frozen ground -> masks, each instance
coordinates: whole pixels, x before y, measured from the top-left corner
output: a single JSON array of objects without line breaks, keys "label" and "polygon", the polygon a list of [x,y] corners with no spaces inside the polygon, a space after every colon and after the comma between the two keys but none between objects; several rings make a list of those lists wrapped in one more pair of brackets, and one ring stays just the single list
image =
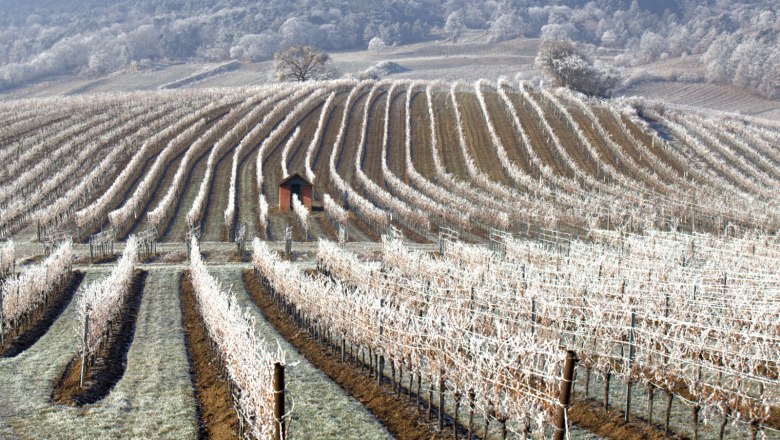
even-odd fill
[{"label": "frozen ground", "polygon": [[196,439],[198,433],[194,394],[190,381],[177,295],[178,281],[173,271],[155,270],[148,275],[136,327],[135,337],[127,357],[127,369],[122,379],[105,399],[97,403],[79,408],[54,404],[50,397],[55,383],[76,351],[78,344],[77,299],[88,284],[107,275],[107,269],[89,271],[74,299],[48,332],[31,348],[14,358],[0,359],[0,438],[50,438],[54,439],[145,438]]},{"label": "frozen ground", "polygon": [[636,95],[667,102],[673,105],[695,107],[742,114],[780,121],[780,102],[767,99],[755,95],[733,86],[699,83],[652,81],[634,86],[623,92],[624,96]]}]

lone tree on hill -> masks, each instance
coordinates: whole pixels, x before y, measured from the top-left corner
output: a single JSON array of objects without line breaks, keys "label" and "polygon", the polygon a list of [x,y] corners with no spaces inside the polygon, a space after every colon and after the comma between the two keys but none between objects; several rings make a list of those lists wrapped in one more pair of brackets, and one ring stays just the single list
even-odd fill
[{"label": "lone tree on hill", "polygon": [[593,96],[607,96],[617,83],[618,78],[612,73],[603,71],[596,66],[592,62],[586,55],[579,51],[573,43],[567,40],[551,40],[543,42],[535,61],[536,67],[541,70],[551,78],[554,85],[561,86]]},{"label": "lone tree on hill", "polygon": [[455,11],[448,16],[443,29],[446,41],[451,41],[457,43],[458,38],[462,33],[464,28],[463,19],[463,13],[460,11]]},{"label": "lone tree on hill", "polygon": [[282,81],[287,81],[292,80],[301,82],[325,76],[326,72],[326,64],[330,59],[329,55],[318,50],[310,46],[302,46],[298,45],[289,47],[274,54],[275,65],[278,79]]}]

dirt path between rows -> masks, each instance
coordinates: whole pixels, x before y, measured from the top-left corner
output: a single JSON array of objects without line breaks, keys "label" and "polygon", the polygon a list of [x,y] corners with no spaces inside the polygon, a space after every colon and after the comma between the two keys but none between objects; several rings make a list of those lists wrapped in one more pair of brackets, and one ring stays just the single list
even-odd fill
[{"label": "dirt path between rows", "polygon": [[199,313],[189,270],[181,273],[180,282],[180,304],[185,332],[185,342],[188,359],[190,363],[190,377],[195,390],[197,401],[197,409],[199,432],[199,439],[215,439],[238,438],[239,421],[233,405],[226,377],[220,374],[221,368],[216,363],[216,356],[210,346],[206,327]]}]

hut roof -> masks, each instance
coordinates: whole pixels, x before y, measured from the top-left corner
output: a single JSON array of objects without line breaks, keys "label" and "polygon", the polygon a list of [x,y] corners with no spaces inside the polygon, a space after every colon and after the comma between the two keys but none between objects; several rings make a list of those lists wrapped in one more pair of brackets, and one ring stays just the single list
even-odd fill
[{"label": "hut roof", "polygon": [[290,181],[295,179],[299,179],[303,181],[307,184],[311,186],[312,185],[309,181],[299,174],[297,173],[293,173],[293,174],[284,179],[279,185],[280,186],[284,185]]}]

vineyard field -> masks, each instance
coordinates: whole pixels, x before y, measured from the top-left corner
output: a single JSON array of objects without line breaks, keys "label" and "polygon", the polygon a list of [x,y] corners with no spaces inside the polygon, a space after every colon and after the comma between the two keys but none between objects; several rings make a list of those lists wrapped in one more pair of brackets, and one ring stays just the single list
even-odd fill
[{"label": "vineyard field", "polygon": [[771,120],[634,98],[600,99],[503,78],[495,81],[340,80],[225,88],[193,88],[0,101],[0,396],[0,438],[496,439],[780,439],[780,124]]},{"label": "vineyard field", "polygon": [[[777,227],[778,209],[774,196],[777,180],[776,126],[725,114],[690,117],[680,110],[657,111],[652,105],[613,101],[590,102],[574,95],[539,91],[526,84],[482,81],[473,84],[402,81],[373,83],[342,80],[294,90],[287,86],[183,92],[137,93],[90,103],[77,97],[4,103],[7,112],[42,106],[41,127],[28,120],[8,124],[0,152],[8,165],[0,179],[0,234],[6,238],[41,239],[65,230],[84,242],[91,234],[114,227],[117,240],[154,226],[160,241],[181,242],[189,228],[199,228],[205,241],[231,241],[242,224],[251,236],[281,241],[288,225],[297,241],[307,238],[303,226],[278,208],[278,182],[295,171],[314,179],[315,209],[310,218],[309,239],[337,239],[338,227],[322,208],[325,193],[341,205],[364,205],[364,209],[353,209],[345,228],[350,240],[378,240],[382,228],[369,216],[385,215],[411,239],[430,242],[441,226],[475,238],[486,238],[491,227],[515,233],[557,228],[582,237],[593,227],[622,227],[636,233],[646,228],[721,231],[729,224],[744,230],[758,227],[768,231]],[[110,120],[88,133],[70,133],[61,153],[46,134],[55,129],[44,111],[64,106],[85,114],[112,107]],[[47,151],[75,161],[58,173],[38,165]],[[145,111],[165,101],[162,120],[149,126]],[[122,152],[111,147],[117,136],[125,136],[143,126],[143,133],[125,138]],[[194,105],[203,108],[182,121],[182,109]],[[82,144],[92,155],[71,156],[68,152]],[[723,126],[723,136],[710,136],[700,130]],[[261,216],[256,201],[264,197],[267,213]],[[33,198],[24,197],[33,184],[40,187]],[[27,147],[38,154],[20,154]],[[480,215],[486,208],[496,215]],[[465,210],[457,217],[447,212]],[[334,93],[326,109],[323,102]]]}]

